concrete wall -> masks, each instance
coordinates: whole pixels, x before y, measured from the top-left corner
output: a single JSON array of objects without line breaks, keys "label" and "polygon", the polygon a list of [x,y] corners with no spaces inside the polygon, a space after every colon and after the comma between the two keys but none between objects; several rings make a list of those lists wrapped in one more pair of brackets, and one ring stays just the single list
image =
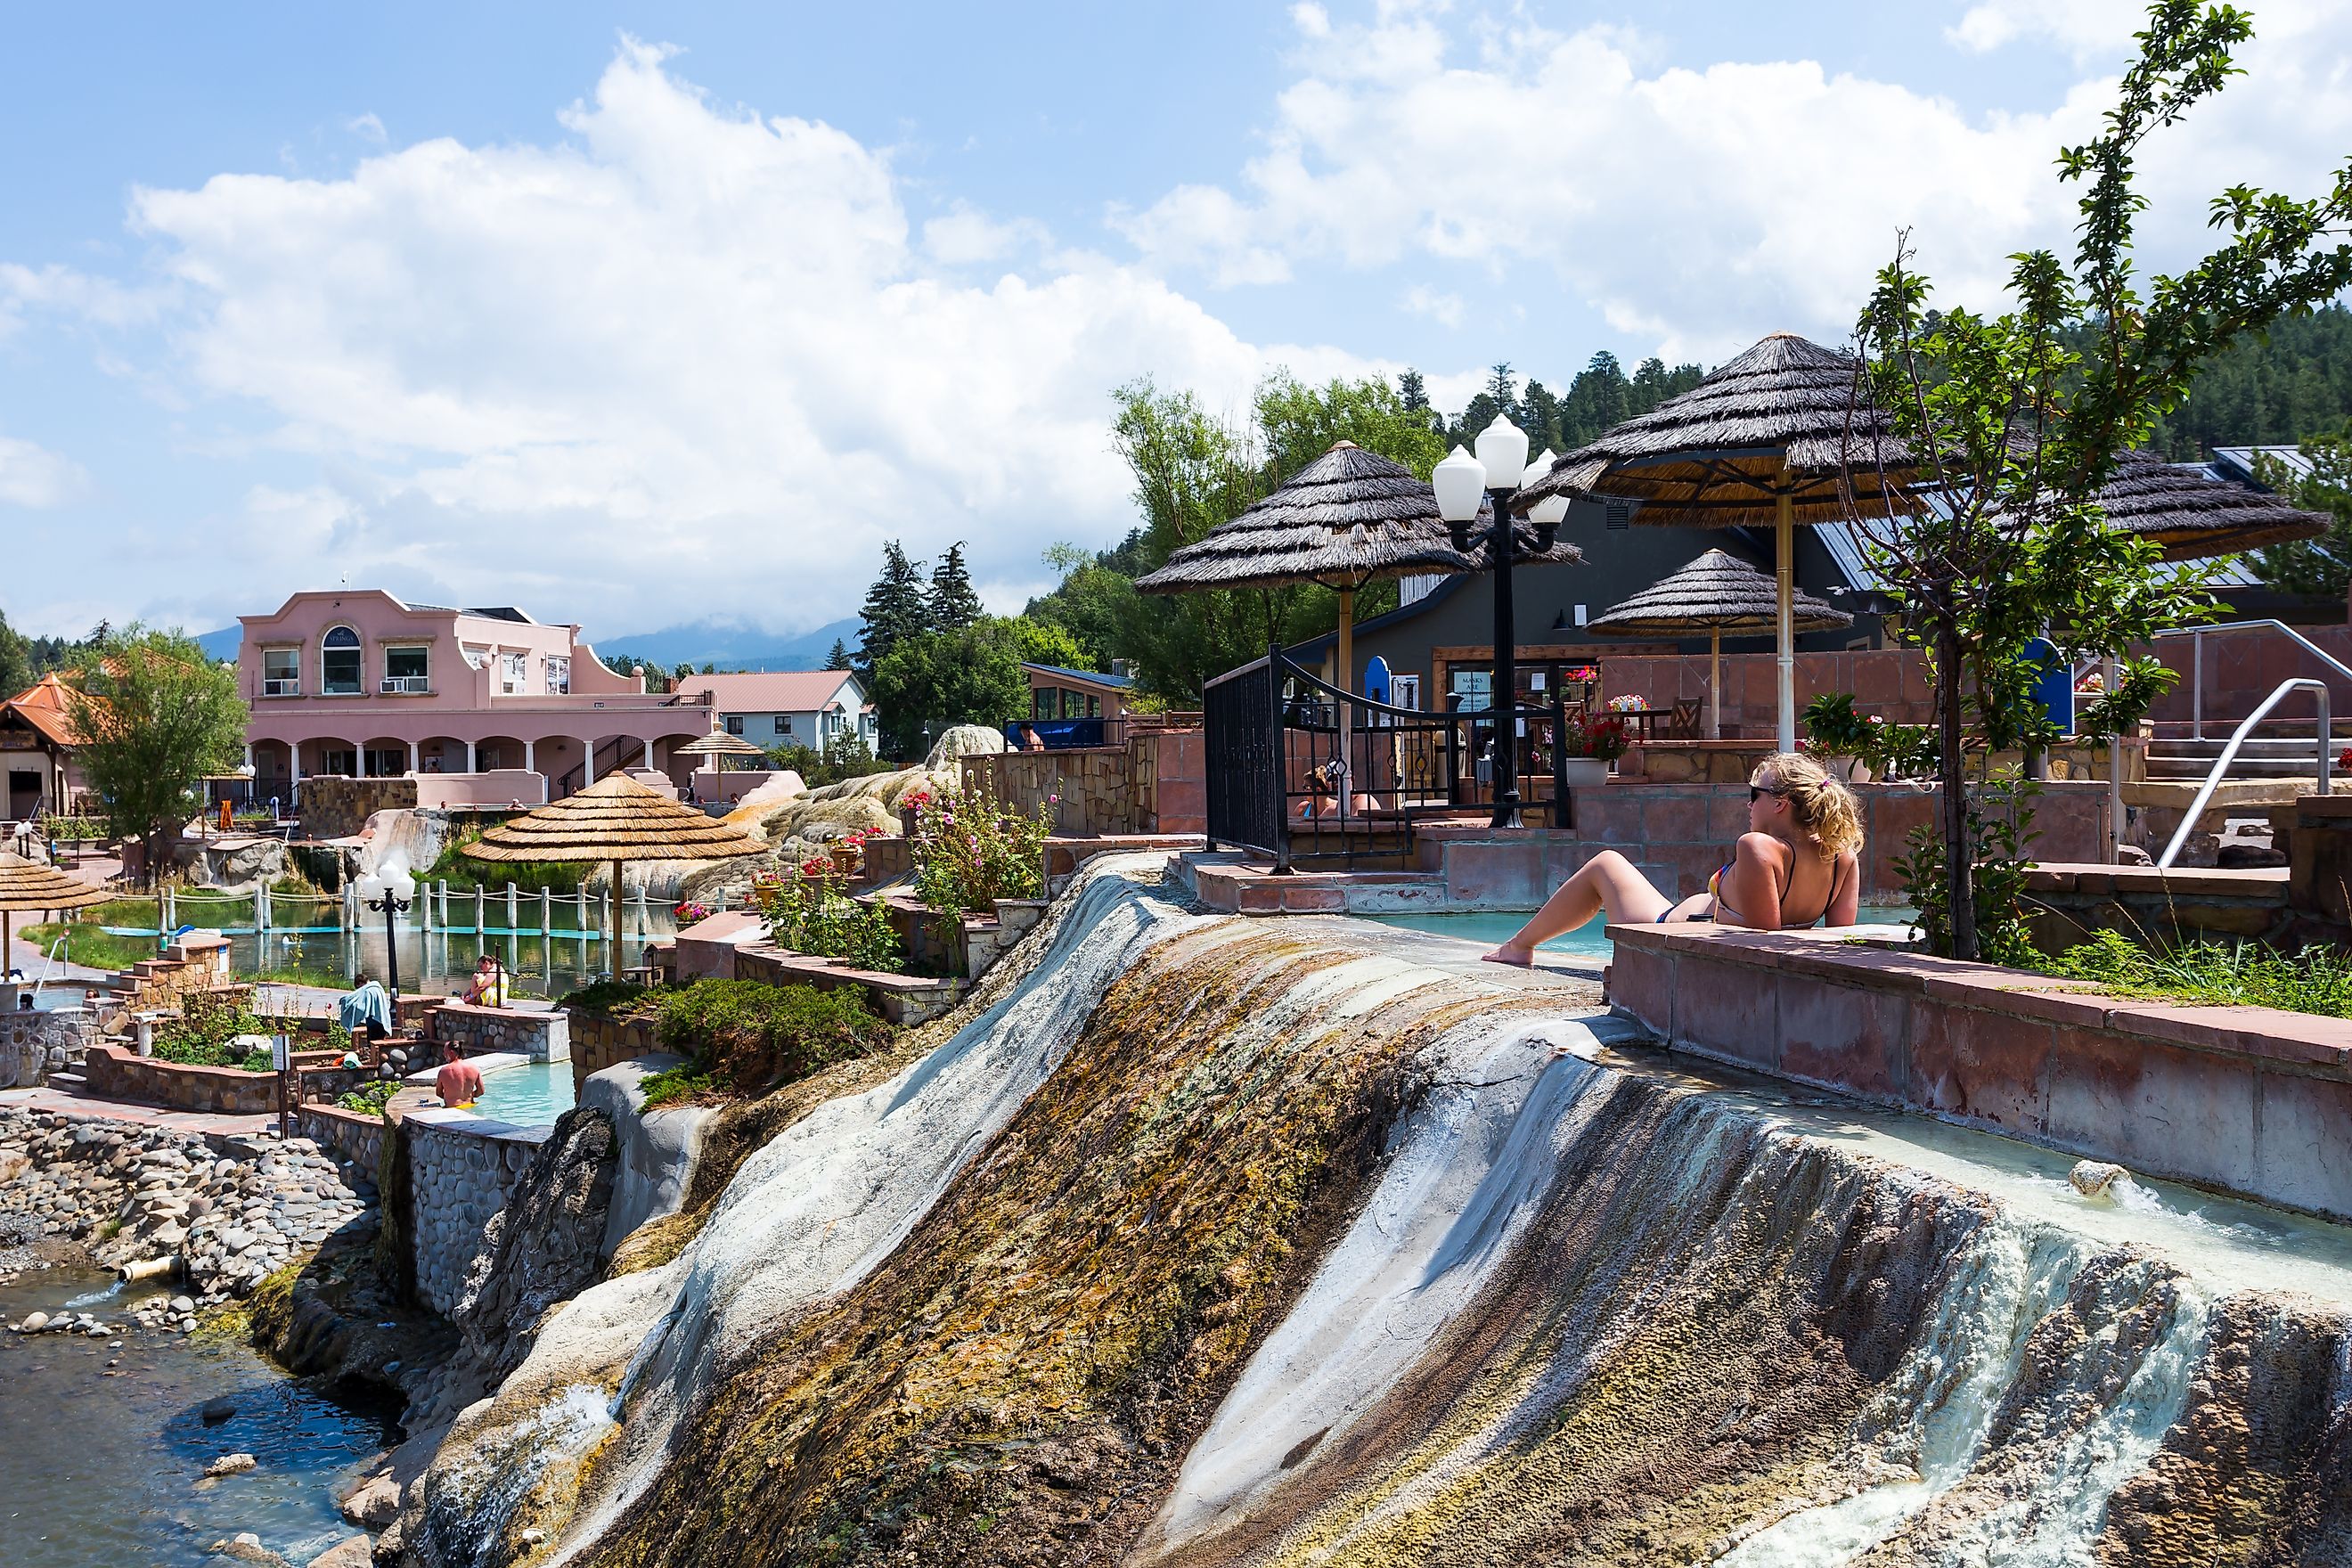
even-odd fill
[{"label": "concrete wall", "polygon": [[2189,1007],[2126,1001],[2011,970],[1844,945],[1845,932],[1811,936],[1687,927],[1613,926],[1609,999],[1677,1050],[2027,1139],[2048,1146],[2340,1220],[2352,1214],[2352,1022],[2253,1007]]},{"label": "concrete wall", "polygon": [[445,1317],[454,1311],[461,1297],[467,1268],[482,1244],[484,1229],[491,1215],[504,1206],[551,1128],[519,1128],[451,1110],[415,1110],[400,1122],[407,1144],[412,1237],[417,1295]]},{"label": "concrete wall", "polygon": [[517,768],[474,773],[424,773],[414,776],[418,807],[444,810],[452,807],[508,807],[517,803],[528,807],[546,804],[548,781],[544,773]]}]

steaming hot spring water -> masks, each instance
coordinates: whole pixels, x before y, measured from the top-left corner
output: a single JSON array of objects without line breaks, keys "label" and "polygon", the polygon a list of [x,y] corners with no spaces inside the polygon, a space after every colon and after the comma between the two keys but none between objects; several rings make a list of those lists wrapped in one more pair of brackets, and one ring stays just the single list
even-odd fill
[{"label": "steaming hot spring water", "polygon": [[1341,920],[1252,921],[1188,913],[1141,857],[1101,860],[1059,905],[1034,965],[995,976],[893,1075],[806,1099],[742,1164],[681,1251],[663,1247],[554,1312],[522,1366],[444,1440],[403,1545],[430,1564],[840,1562],[2063,1563],[2345,1563],[2352,1546],[2352,1237],[2342,1228],[2149,1181],[2077,1194],[2064,1156],[1835,1100],[1694,1077],[1550,986],[1485,968],[1417,935]]}]

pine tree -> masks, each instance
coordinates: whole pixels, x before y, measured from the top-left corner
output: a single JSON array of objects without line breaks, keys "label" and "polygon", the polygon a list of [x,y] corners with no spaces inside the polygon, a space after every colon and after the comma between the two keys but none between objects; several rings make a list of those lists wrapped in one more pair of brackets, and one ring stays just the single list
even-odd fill
[{"label": "pine tree", "polygon": [[1414,411],[1426,410],[1431,406],[1426,389],[1424,378],[1417,369],[1409,367],[1398,376],[1398,386],[1404,408]]},{"label": "pine tree", "polygon": [[984,609],[972,587],[963,557],[963,541],[954,542],[935,568],[926,605],[931,630],[960,631],[980,618]]},{"label": "pine tree", "polygon": [[931,629],[919,566],[908,559],[899,542],[892,541],[886,543],[883,571],[870,587],[860,614],[861,639],[855,662],[857,672],[869,681],[875,666],[900,642]]},{"label": "pine tree", "polygon": [[852,656],[845,642],[837,637],[833,644],[824,667],[829,671],[847,671],[853,668]]}]

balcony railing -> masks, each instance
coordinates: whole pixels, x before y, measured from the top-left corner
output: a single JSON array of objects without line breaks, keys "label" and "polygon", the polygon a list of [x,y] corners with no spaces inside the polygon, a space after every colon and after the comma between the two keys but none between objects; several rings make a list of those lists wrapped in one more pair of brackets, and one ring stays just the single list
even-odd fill
[{"label": "balcony railing", "polygon": [[[1272,857],[1279,872],[1299,860],[1400,859],[1412,854],[1416,821],[1494,803],[1495,747],[1504,714],[1484,710],[1431,712],[1400,708],[1339,690],[1278,651],[1207,683],[1203,709],[1208,844],[1253,848]],[[1522,791],[1533,816],[1549,792],[1554,826],[1569,826],[1573,805],[1557,738],[1568,725],[1569,710],[1558,700],[1549,708],[1518,708],[1513,716]]]}]

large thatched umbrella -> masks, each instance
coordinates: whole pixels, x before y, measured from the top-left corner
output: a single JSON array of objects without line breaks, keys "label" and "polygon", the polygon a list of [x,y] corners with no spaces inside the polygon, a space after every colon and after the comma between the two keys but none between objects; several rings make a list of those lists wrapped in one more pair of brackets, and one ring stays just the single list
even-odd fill
[{"label": "large thatched umbrella", "polygon": [[[1370,582],[1397,576],[1481,573],[1492,567],[1492,510],[1483,508],[1468,550],[1456,550],[1430,484],[1402,465],[1342,439],[1271,493],[1200,539],[1171,552],[1164,565],[1137,581],[1139,591],[1157,594],[1318,584],[1340,594],[1338,636],[1339,687],[1351,691],[1353,595]],[[1536,524],[1522,520],[1514,528],[1514,563],[1571,563],[1582,561],[1581,551],[1562,542],[1545,543]]]},{"label": "large thatched umbrella", "polygon": [[2174,464],[2150,452],[2130,451],[2119,455],[2112,478],[2097,495],[2111,528],[2158,542],[2166,560],[2185,560],[2234,553],[2253,548],[2326,535],[2331,524],[2326,515],[2294,508],[2281,498]]},{"label": "large thatched umbrella", "polygon": [[715,771],[725,771],[727,758],[734,756],[764,756],[765,752],[759,747],[740,737],[724,731],[714,715],[713,728],[709,733],[695,741],[676,748],[674,754],[712,758]]},{"label": "large thatched umbrella", "polygon": [[1592,494],[1639,500],[1636,522],[1709,527],[1773,526],[1778,568],[1776,616],[1780,662],[1779,743],[1789,750],[1795,742],[1793,525],[1839,521],[1850,516],[1843,479],[1852,475],[1853,510],[1867,517],[1906,514],[1916,509],[1909,491],[1916,478],[1908,448],[1860,404],[1854,360],[1791,334],[1775,333],[1712,373],[1695,388],[1607,431],[1591,444],[1558,460],[1548,477],[1518,492],[1519,508],[1559,494]]},{"label": "large thatched umbrella", "polygon": [[[1492,509],[1483,503],[1467,551],[1454,548],[1453,531],[1440,516],[1433,487],[1399,463],[1342,439],[1266,496],[1198,540],[1171,552],[1164,565],[1137,581],[1138,591],[1157,594],[1318,584],[1339,593],[1337,652],[1339,689],[1354,693],[1352,637],[1354,595],[1370,582],[1395,577],[1484,572],[1493,566]],[[1547,540],[1533,521],[1517,521],[1513,529],[1513,563],[1574,563],[1583,559],[1576,546]],[[1343,759],[1351,716],[1343,705],[1339,716]]]},{"label": "large thatched umbrella", "polygon": [[[1720,739],[1720,644],[1724,636],[1769,635],[1780,624],[1777,584],[1755,567],[1719,549],[1710,549],[1669,576],[1591,618],[1587,629],[1618,636],[1685,637],[1703,631],[1710,636],[1708,738]],[[1791,625],[1800,631],[1831,630],[1851,626],[1853,617],[1808,594],[1793,594]]]},{"label": "large thatched umbrella", "polygon": [[100,888],[13,853],[0,852],[0,979],[5,979],[12,936],[12,918],[15,914],[68,910],[89,907],[109,900],[113,895]]},{"label": "large thatched umbrella", "polygon": [[622,865],[629,861],[719,859],[764,853],[767,846],[736,827],[692,808],[624,773],[615,773],[572,795],[489,828],[463,849],[467,858],[491,862],[611,863],[613,877],[610,891],[612,952],[617,969]]}]

